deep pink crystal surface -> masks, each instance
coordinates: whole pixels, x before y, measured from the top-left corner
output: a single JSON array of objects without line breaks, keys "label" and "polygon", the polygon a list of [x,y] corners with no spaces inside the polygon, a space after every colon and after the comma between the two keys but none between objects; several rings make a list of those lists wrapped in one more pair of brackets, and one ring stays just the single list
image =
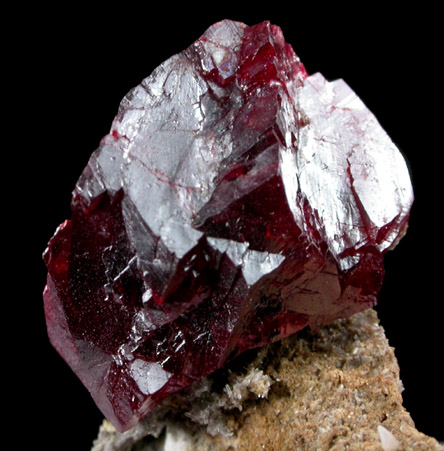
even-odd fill
[{"label": "deep pink crystal surface", "polygon": [[406,230],[413,194],[406,162],[372,114],[342,80],[327,82],[319,73],[309,76],[279,28],[267,22],[251,26],[225,20],[214,25],[185,51],[169,59],[124,98],[110,130],[91,157],[72,194],[72,218],[60,225],[43,256],[49,271],[43,299],[50,341],[81,379],[108,420],[121,432],[134,426],[161,400],[207,375],[244,351],[284,338],[308,325],[316,327],[374,306],[383,280],[383,254],[397,243]]}]

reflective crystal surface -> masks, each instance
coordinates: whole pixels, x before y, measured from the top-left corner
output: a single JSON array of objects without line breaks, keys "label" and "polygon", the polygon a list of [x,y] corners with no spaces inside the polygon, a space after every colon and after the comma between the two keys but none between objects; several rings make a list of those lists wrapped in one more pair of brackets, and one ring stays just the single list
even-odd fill
[{"label": "reflective crystal surface", "polygon": [[49,274],[43,298],[50,341],[79,377],[109,421],[121,432],[135,426],[159,401],[207,375],[244,351],[281,339],[309,325],[315,327],[374,306],[383,280],[383,254],[394,246],[405,233],[413,195],[408,171],[403,157],[366,106],[342,80],[329,82],[319,73],[309,76],[279,28],[267,22],[252,26],[224,20],[214,25],[185,51],[168,59],[123,99],[110,131],[91,157],[72,194],[72,217],[59,226],[44,255]]}]

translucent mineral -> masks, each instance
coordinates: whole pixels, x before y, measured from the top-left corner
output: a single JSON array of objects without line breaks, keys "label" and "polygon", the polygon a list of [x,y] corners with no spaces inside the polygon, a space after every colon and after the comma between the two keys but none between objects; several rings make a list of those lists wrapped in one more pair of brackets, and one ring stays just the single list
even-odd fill
[{"label": "translucent mineral", "polygon": [[383,254],[394,247],[406,231],[413,193],[406,161],[370,111],[343,80],[327,81],[320,73],[309,75],[278,27],[266,22],[253,26],[226,20],[213,25],[189,48],[165,61],[124,98],[110,130],[91,157],[73,190],[71,218],[60,225],[43,256],[49,271],[43,299],[50,341],[82,381],[107,419],[121,432],[132,428],[166,397],[207,376],[244,351],[279,340],[308,326],[317,327],[375,306],[384,275]]}]

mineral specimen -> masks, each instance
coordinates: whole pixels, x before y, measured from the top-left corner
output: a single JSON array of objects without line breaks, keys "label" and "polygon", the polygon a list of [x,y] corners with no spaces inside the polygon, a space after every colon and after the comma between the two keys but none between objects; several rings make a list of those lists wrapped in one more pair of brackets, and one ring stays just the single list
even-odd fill
[{"label": "mineral specimen", "polygon": [[413,195],[406,162],[372,114],[342,80],[328,82],[319,74],[309,75],[278,27],[265,22],[252,27],[226,20],[215,24],[185,51],[168,59],[124,98],[110,130],[91,157],[72,194],[72,217],[59,226],[44,255],[49,274],[43,298],[50,341],[87,387],[103,413],[120,432],[133,427],[161,400],[207,375],[242,352],[288,336],[308,325],[316,327],[374,306],[383,278],[383,254],[394,246],[405,233]]}]

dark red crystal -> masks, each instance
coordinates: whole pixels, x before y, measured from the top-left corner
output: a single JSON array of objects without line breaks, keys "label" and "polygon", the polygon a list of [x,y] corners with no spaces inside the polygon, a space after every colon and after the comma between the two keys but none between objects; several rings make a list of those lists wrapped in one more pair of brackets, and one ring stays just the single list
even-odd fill
[{"label": "dark red crystal", "polygon": [[51,342],[80,378],[108,420],[121,432],[134,426],[161,400],[211,373],[242,352],[281,339],[309,325],[318,326],[374,306],[383,278],[383,254],[395,245],[405,232],[413,196],[408,171],[401,155],[369,111],[342,80],[329,83],[319,74],[309,76],[279,28],[266,22],[252,27],[224,20],[216,24],[186,50],[166,61],[124,98],[110,132],[91,157],[73,192],[72,217],[58,228],[44,255],[49,275],[44,294],[46,321]]}]

